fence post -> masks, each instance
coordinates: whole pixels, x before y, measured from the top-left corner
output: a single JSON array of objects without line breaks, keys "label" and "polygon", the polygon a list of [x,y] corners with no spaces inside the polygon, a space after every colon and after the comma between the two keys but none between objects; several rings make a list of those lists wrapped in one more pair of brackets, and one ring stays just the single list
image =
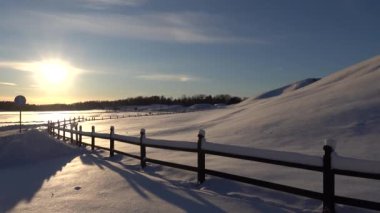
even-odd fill
[{"label": "fence post", "polygon": [[145,168],[146,166],[146,147],[144,143],[144,142],[146,135],[145,129],[141,129],[140,134],[140,162],[141,168]]},{"label": "fence post", "polygon": [[70,128],[71,132],[70,130],[70,139],[72,145],[73,143],[73,125],[71,122]]},{"label": "fence post", "polygon": [[58,125],[57,128],[58,126],[57,131],[57,139],[60,139],[60,123],[58,119],[57,124]]},{"label": "fence post", "polygon": [[64,142],[66,138],[65,134],[66,130],[66,121],[64,118],[63,131],[63,140]]},{"label": "fence post", "polygon": [[79,141],[78,146],[81,146],[82,144],[82,127],[80,124],[79,129]]},{"label": "fence post", "polygon": [[110,131],[110,157],[113,157],[114,155],[114,126],[111,126]]},{"label": "fence post", "polygon": [[198,183],[201,184],[205,181],[205,154],[203,150],[202,149],[202,145],[204,141],[205,137],[205,131],[203,130],[199,130],[197,147],[198,157]]},{"label": "fence post", "polygon": [[52,135],[54,138],[55,125],[56,124],[52,121],[51,120],[52,126]]},{"label": "fence post", "polygon": [[335,206],[334,197],[335,191],[334,174],[332,170],[331,161],[331,155],[334,150],[332,146],[331,147],[326,140],[326,145],[322,148],[324,149],[323,164],[323,212],[328,213],[334,213],[335,211]]},{"label": "fence post", "polygon": [[79,139],[78,136],[78,127],[79,126],[75,125],[75,141],[77,145],[79,140],[77,139]]},{"label": "fence post", "polygon": [[52,135],[52,121],[49,121],[49,134]]},{"label": "fence post", "polygon": [[92,126],[91,139],[91,150],[94,150],[95,144],[95,126]]}]

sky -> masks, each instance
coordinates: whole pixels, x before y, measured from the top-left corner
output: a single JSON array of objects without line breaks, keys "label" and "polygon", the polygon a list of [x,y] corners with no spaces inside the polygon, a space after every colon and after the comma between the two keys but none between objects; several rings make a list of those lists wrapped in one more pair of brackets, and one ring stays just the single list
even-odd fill
[{"label": "sky", "polygon": [[244,97],[252,97],[264,92],[305,78],[322,77],[358,62],[380,54],[380,0],[344,0],[327,1],[299,0],[274,1],[270,0],[187,0],[45,0],[1,0],[0,5],[0,101],[12,101],[16,95],[25,95],[28,103],[36,104],[59,103],[69,103],[90,100],[111,100],[139,96],[162,95],[174,97],[185,95],[208,94],[228,94]]}]

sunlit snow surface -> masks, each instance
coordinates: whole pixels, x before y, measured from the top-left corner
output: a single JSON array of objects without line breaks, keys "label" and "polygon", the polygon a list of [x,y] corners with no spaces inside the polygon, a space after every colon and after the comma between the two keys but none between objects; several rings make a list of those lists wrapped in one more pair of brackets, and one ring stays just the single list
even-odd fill
[{"label": "sunlit snow surface", "polygon": [[[199,210],[214,212],[278,212],[321,211],[321,202],[209,176],[202,186],[197,185],[195,173],[149,164],[145,170],[140,170],[139,161],[117,155],[111,159],[107,158],[108,153],[74,149],[55,142],[44,133],[32,130],[19,135],[9,127],[2,127],[0,133],[0,160],[4,155],[10,163],[0,164],[0,211],[23,211],[38,212],[42,209],[47,211],[74,212],[149,212],[153,211],[166,212],[194,212]],[[138,136],[141,128],[146,128],[147,138],[196,142],[199,129],[206,129],[206,142],[261,149],[292,152],[320,157],[323,153],[323,139],[330,138],[337,140],[336,151],[340,157],[379,161],[380,133],[380,57],[376,57],[333,74],[307,86],[275,97],[264,99],[249,99],[237,105],[205,111],[155,116],[133,117],[80,123],[85,131],[90,131],[93,124],[97,132],[108,133],[111,125],[115,127],[117,134],[132,136]],[[321,173],[219,157],[207,156],[206,161],[207,168],[318,191],[322,191],[322,177]],[[380,201],[380,181],[336,176],[336,194],[375,201]],[[196,154],[147,148],[147,157],[196,166]],[[116,149],[136,154],[140,154],[138,147],[117,142]],[[365,210],[339,206],[341,212],[356,212]],[[96,140],[97,145],[109,146],[109,142],[105,140]],[[42,155],[41,150],[55,155],[45,154],[43,159],[32,155]],[[336,165],[347,166],[342,160]],[[26,158],[18,156],[21,152]],[[62,149],[70,152],[61,153]],[[89,142],[89,138],[85,137],[85,141]],[[39,151],[38,147],[46,147]]]}]

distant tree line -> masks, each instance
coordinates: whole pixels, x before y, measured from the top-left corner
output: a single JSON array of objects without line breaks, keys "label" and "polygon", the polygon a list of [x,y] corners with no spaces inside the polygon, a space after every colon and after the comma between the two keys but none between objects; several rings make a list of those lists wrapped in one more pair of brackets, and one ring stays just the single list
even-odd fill
[{"label": "distant tree line", "polygon": [[[50,111],[73,110],[82,110],[103,109],[107,109],[116,110],[124,107],[133,106],[138,106],[155,104],[176,105],[190,106],[196,104],[227,104],[225,105],[235,104],[240,102],[244,99],[236,96],[231,96],[227,94],[214,95],[208,95],[200,94],[198,95],[188,96],[184,95],[178,98],[167,97],[163,96],[140,96],[123,99],[119,100],[111,101],[91,101],[81,102],[70,104],[54,104],[40,105],[28,104],[23,107],[23,111]],[[4,101],[0,103],[0,111],[16,111],[20,109],[12,102]]]}]

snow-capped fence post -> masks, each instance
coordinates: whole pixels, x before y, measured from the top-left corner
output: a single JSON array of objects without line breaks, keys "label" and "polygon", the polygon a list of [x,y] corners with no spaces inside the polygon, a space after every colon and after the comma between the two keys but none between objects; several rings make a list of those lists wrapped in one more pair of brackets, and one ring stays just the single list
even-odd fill
[{"label": "snow-capped fence post", "polygon": [[145,133],[146,135],[145,129],[141,129],[140,134],[140,162],[141,168],[145,168],[146,166],[146,147],[144,143],[145,137],[146,137]]},{"label": "snow-capped fence post", "polygon": [[323,212],[334,213],[335,211],[334,193],[335,191],[334,174],[332,170],[331,163],[331,155],[334,150],[329,144],[327,144],[322,148],[324,149],[323,164]]},{"label": "snow-capped fence post", "polygon": [[82,144],[82,127],[80,124],[79,129],[79,141],[78,146],[81,146]]},{"label": "snow-capped fence post", "polygon": [[90,129],[92,129],[91,134],[91,150],[94,150],[95,144],[95,135],[94,137],[95,133],[95,126],[91,126],[93,127]]},{"label": "snow-capped fence post", "polygon": [[113,157],[114,155],[114,126],[111,126],[110,129],[110,157]]},{"label": "snow-capped fence post", "polygon": [[202,143],[204,142],[205,136],[205,131],[203,130],[199,130],[197,147],[198,159],[198,183],[200,184],[204,182],[205,180],[205,153],[202,149]]}]

